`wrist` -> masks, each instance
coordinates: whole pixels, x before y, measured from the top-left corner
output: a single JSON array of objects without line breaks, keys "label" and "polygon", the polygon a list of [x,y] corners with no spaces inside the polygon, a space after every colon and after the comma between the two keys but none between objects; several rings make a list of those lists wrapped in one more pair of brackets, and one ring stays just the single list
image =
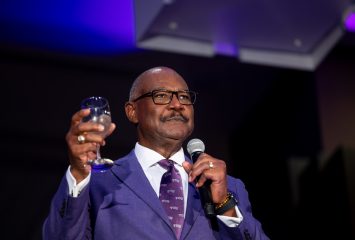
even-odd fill
[{"label": "wrist", "polygon": [[225,214],[230,215],[234,215],[236,214],[234,208],[237,204],[237,200],[234,197],[232,193],[228,192],[227,195],[223,201],[219,203],[215,204],[215,212],[217,215],[221,215]]},{"label": "wrist", "polygon": [[84,180],[89,174],[91,172],[84,168],[82,169],[75,168],[77,167],[70,166],[70,171],[71,175],[75,178],[76,184],[80,183],[83,179]]}]

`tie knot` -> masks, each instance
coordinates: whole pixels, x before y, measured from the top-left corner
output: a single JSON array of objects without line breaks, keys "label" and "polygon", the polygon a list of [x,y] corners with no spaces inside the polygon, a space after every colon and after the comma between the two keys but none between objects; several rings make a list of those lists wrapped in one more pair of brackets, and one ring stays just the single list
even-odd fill
[{"label": "tie knot", "polygon": [[160,166],[167,170],[173,167],[174,166],[174,162],[171,160],[167,159],[163,159],[158,162]]}]

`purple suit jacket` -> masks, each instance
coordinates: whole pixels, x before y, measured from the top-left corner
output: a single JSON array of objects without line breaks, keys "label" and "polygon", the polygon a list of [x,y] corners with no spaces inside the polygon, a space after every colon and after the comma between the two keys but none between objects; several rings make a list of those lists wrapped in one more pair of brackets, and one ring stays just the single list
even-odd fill
[{"label": "purple suit jacket", "polygon": [[[145,175],[133,151],[130,154],[116,161],[112,169],[103,173],[92,173],[90,182],[76,199],[68,195],[68,185],[64,177],[57,192],[52,201],[49,215],[46,220],[43,227],[43,239],[47,240],[66,239],[99,239],[156,240],[163,240],[176,239],[174,232],[165,212],[157,196]],[[234,195],[238,201],[238,206],[244,218],[242,222],[238,227],[232,228],[217,220],[218,231],[212,229],[209,219],[205,217],[197,191],[193,184],[189,184],[186,214],[181,239],[202,239],[206,240],[213,239],[268,239],[264,233],[259,222],[252,216],[250,203],[243,183],[239,180],[228,176],[228,188]]]}]

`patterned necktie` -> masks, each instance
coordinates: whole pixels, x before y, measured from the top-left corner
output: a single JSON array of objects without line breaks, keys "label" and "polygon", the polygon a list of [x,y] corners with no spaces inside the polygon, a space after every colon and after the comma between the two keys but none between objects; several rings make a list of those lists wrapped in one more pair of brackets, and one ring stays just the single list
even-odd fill
[{"label": "patterned necktie", "polygon": [[169,219],[171,222],[176,236],[178,240],[180,237],[184,221],[184,198],[181,177],[178,170],[174,166],[174,162],[168,159],[164,159],[158,162],[161,166],[168,171],[163,174],[161,181],[160,189],[159,198],[167,214]]}]

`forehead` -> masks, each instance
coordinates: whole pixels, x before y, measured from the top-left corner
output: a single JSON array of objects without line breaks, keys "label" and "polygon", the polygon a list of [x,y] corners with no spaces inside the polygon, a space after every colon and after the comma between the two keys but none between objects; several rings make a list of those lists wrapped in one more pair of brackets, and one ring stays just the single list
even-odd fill
[{"label": "forehead", "polygon": [[178,90],[187,90],[188,88],[187,84],[183,78],[178,74],[175,71],[169,70],[156,69],[149,72],[145,75],[140,88],[143,91],[150,91],[155,89],[159,89]]}]

